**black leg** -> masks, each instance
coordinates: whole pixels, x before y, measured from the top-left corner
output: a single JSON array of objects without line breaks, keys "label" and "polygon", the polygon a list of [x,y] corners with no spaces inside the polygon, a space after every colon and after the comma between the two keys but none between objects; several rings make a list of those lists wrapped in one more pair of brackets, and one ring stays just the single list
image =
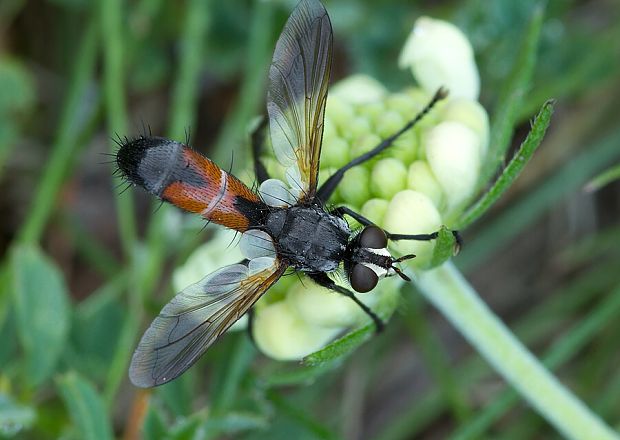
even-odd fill
[{"label": "black leg", "polygon": [[370,220],[358,213],[345,206],[341,206],[336,208],[331,211],[332,214],[337,215],[341,217],[345,214],[349,215],[351,217],[357,221],[364,226],[368,226],[374,224]]},{"label": "black leg", "polygon": [[442,88],[440,88],[423,110],[418,113],[415,118],[410,121],[398,131],[378,144],[375,148],[368,152],[351,161],[338,170],[332,176],[331,175],[319,189],[317,193],[317,197],[324,202],[328,200],[337,186],[341,181],[346,171],[374,157],[379,154],[391,145],[398,137],[411,128],[429,112],[436,103],[447,96],[447,92]]},{"label": "black leg", "polygon": [[[393,240],[406,240],[429,241],[438,238],[438,231],[428,234],[417,234],[413,235],[407,234],[394,234],[384,231],[388,239]],[[342,216],[344,214],[346,214],[358,221],[362,225],[366,226],[374,224],[370,220],[358,213],[345,206],[340,206],[333,210],[332,213]],[[453,230],[452,233],[455,238],[457,249],[460,249],[462,244],[462,240],[458,231]]]},{"label": "black leg", "polygon": [[376,331],[379,332],[383,330],[384,324],[382,320],[367,306],[358,299],[354,294],[354,293],[343,287],[339,286],[324,273],[308,273],[307,275],[316,283],[324,287],[348,297],[354,301],[373,321],[376,327]]},{"label": "black leg", "polygon": [[255,174],[259,185],[269,178],[269,176],[264,165],[260,160],[260,156],[264,143],[265,131],[267,124],[267,118],[263,117],[261,121],[251,134],[251,140],[253,157]]}]

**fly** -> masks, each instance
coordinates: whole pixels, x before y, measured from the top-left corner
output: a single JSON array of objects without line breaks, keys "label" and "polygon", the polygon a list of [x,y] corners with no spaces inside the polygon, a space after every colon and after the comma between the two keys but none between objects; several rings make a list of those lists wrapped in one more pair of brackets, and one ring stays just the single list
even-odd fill
[{"label": "fly", "polygon": [[[388,240],[433,240],[438,233],[413,235],[392,234],[374,225],[366,218],[344,206],[326,209],[325,203],[348,170],[372,158],[390,146],[396,138],[416,124],[446,94],[441,88],[416,117],[373,149],[343,166],[319,187],[318,175],[323,133],[323,122],[333,55],[332,29],[329,17],[323,5],[317,0],[302,0],[291,14],[278,40],[269,72],[267,106],[269,132],[276,157],[286,170],[287,183],[269,177],[259,157],[262,144],[262,126],[254,133],[252,144],[256,177],[260,187],[255,193],[238,179],[183,143],[159,137],[143,136],[124,142],[117,153],[116,162],[125,179],[163,200],[211,221],[242,233],[240,244],[245,259],[239,263],[224,267],[178,293],[163,309],[144,334],[133,356],[129,371],[130,380],[139,387],[157,386],[173,380],[184,372],[283,275],[288,268],[303,272],[313,281],[354,301],[371,317],[379,331],[383,326],[381,319],[348,289],[334,282],[330,275],[342,269],[354,292],[368,292],[376,286],[380,278],[395,275],[410,281],[396,264],[415,256],[393,257],[387,248]],[[353,233],[345,219],[346,214],[365,226],[359,234]]]}]

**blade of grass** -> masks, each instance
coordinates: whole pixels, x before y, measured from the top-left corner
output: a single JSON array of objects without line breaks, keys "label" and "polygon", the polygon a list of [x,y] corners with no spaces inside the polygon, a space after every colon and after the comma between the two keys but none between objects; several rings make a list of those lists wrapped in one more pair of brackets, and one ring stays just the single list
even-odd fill
[{"label": "blade of grass", "polygon": [[526,138],[515,155],[492,186],[463,216],[457,223],[456,229],[464,229],[483,215],[514,182],[533,155],[542,141],[549,125],[553,111],[553,101],[547,101],[543,106],[534,120],[532,127]]},{"label": "blade of grass", "polygon": [[423,304],[420,296],[409,287],[404,293],[408,300],[409,307],[407,307],[404,322],[414,340],[415,340],[430,373],[441,390],[442,397],[455,419],[464,423],[471,415],[471,409],[468,404],[465,391],[460,385],[455,377],[447,355],[441,343],[433,333],[422,310]]},{"label": "blade of grass", "polygon": [[598,191],[600,189],[613,181],[620,179],[620,165],[615,165],[602,172],[587,183],[584,189],[590,192]]},{"label": "blade of grass", "polygon": [[199,94],[197,89],[200,71],[203,65],[203,56],[205,52],[205,44],[207,31],[210,23],[209,3],[201,0],[191,0],[186,8],[185,22],[183,28],[185,32],[182,36],[180,46],[181,56],[178,69],[173,87],[172,96],[171,118],[168,130],[168,136],[175,140],[183,137],[186,127],[190,127],[195,123],[197,118],[196,111]]},{"label": "blade of grass", "polygon": [[523,197],[502,213],[491,223],[485,226],[478,232],[476,239],[463,248],[457,263],[460,268],[467,272],[480,264],[494,252],[526,228],[548,210],[563,197],[579,188],[595,173],[603,166],[620,158],[620,130],[616,130],[611,133],[574,157],[553,175],[537,186],[536,190]]},{"label": "blade of grass", "polygon": [[[554,343],[552,347],[544,357],[544,364],[551,369],[556,369],[574,356],[606,325],[620,313],[620,287],[617,287],[586,317],[577,324],[562,340]],[[463,428],[452,434],[451,438],[461,440],[477,438],[481,437],[492,425],[496,421],[510,409],[519,402],[519,397],[511,388],[502,392],[500,396],[495,398],[493,404],[488,406]]]},{"label": "blade of grass", "polygon": [[65,403],[69,410],[73,423],[81,434],[80,437],[85,439],[100,440],[113,439],[112,429],[107,412],[100,397],[92,385],[86,380],[80,377],[75,373],[69,373],[58,379],[58,387],[61,395]]},{"label": "blade of grass", "polygon": [[62,222],[61,227],[66,234],[70,235],[77,252],[88,264],[102,275],[106,277],[112,277],[120,271],[121,267],[115,256],[110,253],[97,239],[94,235],[90,233],[82,223],[75,218],[71,218],[67,213],[62,216]]},{"label": "blade of grass", "polygon": [[[123,326],[116,351],[109,368],[103,395],[108,409],[112,406],[116,392],[121,382],[126,376],[129,349],[132,345],[140,323],[142,311],[140,300],[142,287],[139,281],[139,263],[137,252],[137,236],[133,201],[130,190],[116,195],[117,218],[123,250],[131,268],[127,293],[130,312]],[[127,131],[128,117],[124,85],[124,50],[126,38],[126,28],[123,24],[123,2],[119,0],[100,0],[99,9],[103,48],[103,70],[104,100],[109,133],[124,135]],[[114,142],[110,140],[110,148],[113,154],[116,148]],[[115,178],[116,183],[122,182],[119,178]]]},{"label": "blade of grass", "polygon": [[[520,319],[514,327],[518,337],[529,345],[539,345],[539,341],[555,331],[565,321],[564,316],[571,314],[593,300],[595,296],[603,293],[617,283],[617,278],[614,274],[616,263],[611,261],[608,265],[597,266],[577,279],[551,293],[549,299]],[[423,396],[415,396],[413,403],[406,411],[391,419],[386,426],[375,438],[385,440],[395,440],[406,439],[414,437],[440,417],[445,409],[445,401],[441,395],[441,390],[435,387]],[[470,386],[473,390],[482,378],[489,374],[489,367],[476,355],[470,355],[467,359],[460,361],[456,378],[461,387]]]},{"label": "blade of grass", "polygon": [[489,141],[489,151],[480,175],[479,185],[484,186],[495,173],[498,167],[504,162],[506,153],[510,145],[510,142],[523,100],[525,94],[529,88],[536,60],[537,51],[544,15],[544,4],[540,3],[534,9],[510,75],[505,84],[505,88],[501,91],[492,120]]},{"label": "blade of grass", "polygon": [[[108,129],[110,136],[110,152],[115,153],[117,146],[112,140],[113,135],[124,136],[127,132],[128,116],[124,85],[124,47],[126,28],[122,23],[123,9],[123,2],[119,0],[100,0],[99,16],[102,35],[103,57],[103,75],[104,99]],[[117,217],[122,245],[126,256],[131,259],[137,237],[135,215],[133,210],[132,195],[131,191],[116,192],[116,201]],[[113,179],[118,186],[124,182],[119,176]]]},{"label": "blade of grass", "polygon": [[[245,136],[249,122],[258,109],[258,105],[263,101],[265,94],[265,80],[267,68],[271,56],[272,46],[272,23],[274,4],[267,2],[255,2],[248,38],[246,61],[243,78],[238,97],[219,134],[213,154],[214,161],[221,164],[231,160],[231,150],[245,140]],[[243,169],[248,160],[248,148],[235,148],[235,158],[237,169]]]},{"label": "blade of grass", "polygon": [[241,381],[247,372],[256,354],[256,350],[252,343],[246,335],[235,335],[236,339],[232,345],[232,349],[228,354],[229,359],[218,362],[215,366],[216,371],[212,383],[211,394],[212,398],[211,402],[212,414],[215,416],[222,416],[231,409],[236,398]]},{"label": "blade of grass", "polygon": [[610,428],[552,375],[542,365],[491,311],[465,279],[450,262],[436,269],[418,273],[415,282],[427,299],[439,309],[442,313],[505,379],[550,423],[562,434],[570,438],[589,438],[612,439],[618,438]]},{"label": "blade of grass", "polygon": [[38,241],[51,214],[63,181],[67,173],[67,167],[72,162],[71,158],[76,154],[81,125],[84,121],[84,96],[88,96],[87,89],[90,85],[94,72],[99,34],[99,27],[94,13],[83,34],[71,75],[69,88],[64,102],[57,133],[52,148],[52,153],[48,160],[29,208],[29,213],[25,217],[25,223],[16,235],[21,243],[33,243]]},{"label": "blade of grass", "polygon": [[284,398],[277,392],[273,390],[268,390],[267,395],[268,399],[272,402],[277,410],[282,414],[293,421],[299,426],[305,429],[308,433],[312,434],[315,438],[329,440],[338,438],[338,436],[327,427],[321,423],[311,418],[306,410],[301,408]]},{"label": "blade of grass", "polygon": [[[131,317],[126,321],[110,371],[111,372],[105,394],[106,402],[111,405],[119,385],[126,374],[129,357],[133,350],[142,319],[142,301],[151,293],[158,282],[165,256],[165,242],[162,238],[164,221],[168,207],[163,205],[151,218],[148,226],[146,247],[142,248],[140,261],[134,261],[135,287],[130,297]],[[183,133],[185,124],[195,119],[198,91],[198,79],[201,66],[202,45],[205,38],[210,16],[209,12],[210,4],[199,0],[193,0],[187,7],[185,13],[185,24],[183,28],[181,57],[179,61],[179,70],[173,93],[171,113],[172,117],[169,130],[170,137],[177,138]]]}]

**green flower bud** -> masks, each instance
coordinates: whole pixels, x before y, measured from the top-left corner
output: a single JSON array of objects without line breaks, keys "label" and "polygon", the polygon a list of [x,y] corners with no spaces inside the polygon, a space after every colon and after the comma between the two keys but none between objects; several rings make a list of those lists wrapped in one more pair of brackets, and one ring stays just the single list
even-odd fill
[{"label": "green flower bud", "polygon": [[420,150],[418,131],[414,130],[408,130],[399,137],[396,140],[390,148],[390,154],[391,156],[407,165],[413,162],[419,156]]},{"label": "green flower bud", "polygon": [[346,128],[351,122],[351,120],[355,118],[354,108],[350,103],[335,95],[331,94],[328,97],[326,107],[326,115],[333,123],[335,128],[337,129],[341,127]]},{"label": "green flower bud", "polygon": [[372,194],[377,197],[385,199],[390,199],[398,192],[406,188],[407,178],[407,170],[404,164],[398,160],[393,158],[386,158],[380,160],[373,166],[371,174],[370,187]]},{"label": "green flower bud", "polygon": [[377,134],[383,139],[389,137],[402,128],[407,121],[404,118],[400,113],[394,110],[387,110],[382,114],[378,116],[375,120]]},{"label": "green flower bud", "polygon": [[[440,215],[431,199],[423,193],[411,190],[405,190],[396,194],[389,203],[382,226],[391,233],[406,234],[416,234],[431,233],[437,231],[442,223]],[[410,261],[412,266],[421,267],[428,265],[432,256],[434,245],[433,241],[425,241],[404,240],[391,242],[391,248],[400,255],[414,254],[418,257]]]},{"label": "green flower bud", "polygon": [[374,120],[386,111],[386,105],[381,101],[378,101],[369,103],[362,105],[358,108],[358,115],[366,117],[372,120]]},{"label": "green flower bud", "polygon": [[480,138],[475,132],[461,123],[448,121],[443,122],[429,130],[423,142],[428,162],[433,173],[444,191],[449,209],[455,207],[469,197],[475,189],[479,173],[480,163]]},{"label": "green flower bud", "polygon": [[427,162],[423,161],[414,161],[409,167],[407,184],[408,188],[427,195],[432,201],[437,208],[441,207],[443,202],[443,191],[432,172]]},{"label": "green flower bud", "polygon": [[338,190],[341,197],[345,202],[357,207],[361,206],[364,202],[370,198],[369,186],[370,178],[368,170],[363,167],[354,167],[346,172],[343,179],[340,184]]},{"label": "green flower bud", "polygon": [[375,102],[383,99],[387,92],[384,86],[375,79],[367,75],[357,74],[349,77],[341,81],[331,88],[330,94],[353,104],[361,104]]},{"label": "green flower bud", "polygon": [[[368,133],[364,135],[353,141],[352,140],[350,155],[353,158],[358,157],[366,153],[371,150],[375,147],[381,142],[381,138],[376,134],[372,133]],[[371,160],[370,163],[371,164],[377,160]]]},{"label": "green flower bud", "polygon": [[277,360],[297,360],[319,349],[335,337],[342,330],[338,328],[330,328],[313,325],[304,320],[288,301],[279,301],[262,307],[255,316],[253,324],[253,335],[258,348],[267,355]]},{"label": "green flower bud", "polygon": [[[429,101],[426,93],[418,89],[411,89],[408,91],[392,94],[386,98],[386,105],[388,109],[396,111],[402,115],[407,120],[415,116],[424,106]],[[414,91],[418,91],[416,95]]]},{"label": "green flower bud", "polygon": [[349,154],[350,147],[348,142],[343,138],[335,136],[329,140],[324,138],[324,143],[321,156],[321,167],[332,168],[339,168],[348,163],[350,159]]},{"label": "green flower bud", "polygon": [[371,123],[368,118],[361,116],[356,116],[347,121],[347,125],[343,125],[343,133],[344,137],[350,140],[355,142],[360,139],[367,135],[372,134],[373,130]]},{"label": "green flower bud", "polygon": [[362,207],[360,213],[365,217],[372,221],[375,224],[380,225],[383,223],[386,211],[387,211],[389,203],[387,200],[376,198],[374,198],[367,201]]},{"label": "green flower bud", "polygon": [[299,282],[289,290],[286,300],[293,310],[294,310],[309,324],[315,326],[333,328],[345,328],[354,325],[359,318],[361,310],[351,299],[332,291],[330,291],[314,283],[308,282],[303,283]]}]

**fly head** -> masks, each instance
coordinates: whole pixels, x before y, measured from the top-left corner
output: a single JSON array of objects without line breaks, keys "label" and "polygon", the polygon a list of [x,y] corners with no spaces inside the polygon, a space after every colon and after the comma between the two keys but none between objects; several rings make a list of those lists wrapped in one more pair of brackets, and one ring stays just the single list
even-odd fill
[{"label": "fly head", "polygon": [[416,257],[412,254],[403,256],[399,258],[394,258],[387,248],[388,239],[384,231],[380,228],[374,225],[368,225],[349,244],[347,253],[349,257],[345,262],[345,270],[352,288],[359,293],[364,293],[373,289],[377,284],[380,278],[398,275],[407,282],[411,279],[401,271],[395,264]]}]

